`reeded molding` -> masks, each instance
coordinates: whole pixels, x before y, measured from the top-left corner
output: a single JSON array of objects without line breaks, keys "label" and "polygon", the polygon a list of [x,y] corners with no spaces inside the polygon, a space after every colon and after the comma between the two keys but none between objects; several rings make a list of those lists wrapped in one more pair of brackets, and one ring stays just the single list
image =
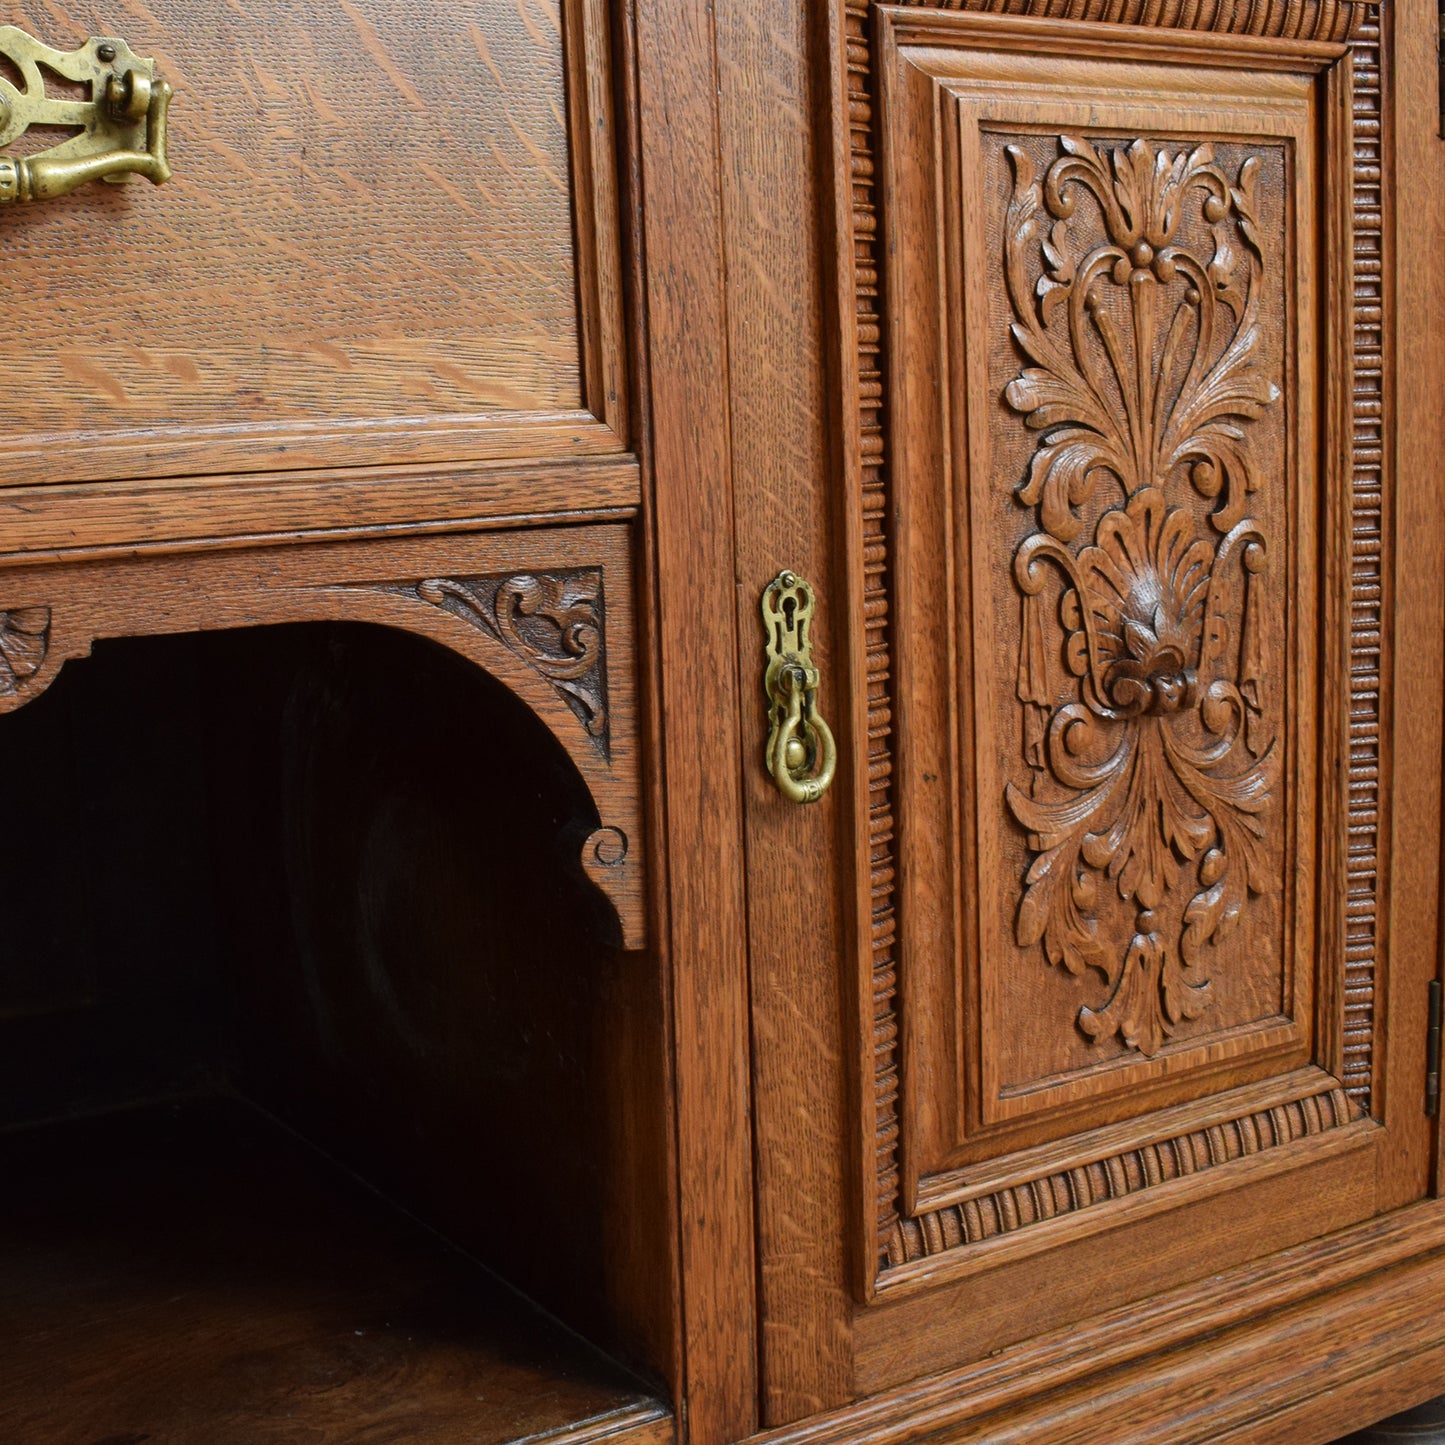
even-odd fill
[{"label": "reeded molding", "polygon": [[910,1218],[900,1217],[888,1242],[889,1260],[915,1261],[1010,1234],[1057,1217],[1118,1200],[1165,1183],[1342,1128],[1361,1117],[1342,1087],[1332,1088],[1066,1168],[1047,1172],[1000,1189],[981,1190]]},{"label": "reeded molding", "polygon": [[1340,42],[1354,37],[1369,20],[1370,0],[958,0],[942,5],[927,4],[927,0],[898,0],[903,5],[961,12],[1096,22],[1160,29],[1173,29],[1296,40]]}]

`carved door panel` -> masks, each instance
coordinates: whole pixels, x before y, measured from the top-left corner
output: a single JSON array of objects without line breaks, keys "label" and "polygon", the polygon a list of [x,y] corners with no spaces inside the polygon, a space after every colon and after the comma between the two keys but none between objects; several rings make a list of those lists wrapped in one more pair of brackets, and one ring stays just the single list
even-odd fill
[{"label": "carved door panel", "polygon": [[849,3],[839,17],[846,97],[835,125],[853,215],[839,246],[845,412],[855,511],[862,752],[854,785],[869,804],[868,927],[860,986],[864,1147],[854,1336],[859,1386],[876,1387],[1361,1220],[1420,1193],[1424,1109],[1391,1074],[1384,1046],[1390,758],[1389,363],[1378,15],[1370,4],[1194,8],[1174,22],[1214,33]]}]

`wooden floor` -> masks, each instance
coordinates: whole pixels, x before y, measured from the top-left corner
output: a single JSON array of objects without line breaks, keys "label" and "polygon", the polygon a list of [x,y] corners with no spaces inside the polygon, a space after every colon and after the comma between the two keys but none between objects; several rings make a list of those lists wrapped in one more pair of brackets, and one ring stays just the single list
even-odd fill
[{"label": "wooden floor", "polygon": [[572,1438],[624,1434],[654,1443],[671,1435],[667,1412],[630,1376],[302,1144],[240,1103],[166,1105],[0,1136],[0,1440],[35,1445],[224,1445],[272,1441],[366,1445],[461,1441],[482,1445],[562,1431]]}]

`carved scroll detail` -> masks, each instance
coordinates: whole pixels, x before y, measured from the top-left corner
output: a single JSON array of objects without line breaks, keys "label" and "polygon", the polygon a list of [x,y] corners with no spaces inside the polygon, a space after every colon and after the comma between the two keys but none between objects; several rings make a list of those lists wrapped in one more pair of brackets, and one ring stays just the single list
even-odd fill
[{"label": "carved scroll detail", "polygon": [[416,586],[417,597],[484,629],[546,678],[580,719],[604,756],[609,753],[605,656],[603,586],[601,570],[589,568],[549,573],[527,573],[457,579],[426,579]]},{"label": "carved scroll detail", "polygon": [[22,691],[26,682],[40,670],[47,655],[50,637],[51,613],[49,608],[41,606],[0,612],[0,698],[14,697]]},{"label": "carved scroll detail", "polygon": [[[1174,155],[1143,138],[1104,155],[1083,137],[1064,135],[1060,155],[1039,179],[1026,152],[1009,146],[1016,181],[1005,224],[1006,272],[1015,339],[1029,362],[1004,395],[1042,437],[1016,501],[1036,510],[1039,527],[1018,546],[1014,571],[1024,602],[1018,685],[1030,782],[1006,785],[1006,801],[1033,849],[1017,916],[1017,938],[1075,974],[1098,969],[1110,990],[1101,1009],[1081,1008],[1078,1023],[1093,1039],[1115,1038],[1149,1056],[1211,1003],[1202,951],[1236,925],[1250,895],[1272,887],[1262,819],[1277,779],[1278,757],[1260,718],[1262,669],[1254,579],[1266,566],[1265,536],[1247,509],[1264,479],[1249,443],[1249,427],[1280,395],[1259,369],[1259,293],[1265,259],[1253,193],[1259,159],[1250,157],[1231,181],[1206,145]],[[1098,892],[1110,882],[1136,910],[1135,934],[1120,959],[1097,936]],[[1059,621],[1072,688],[1068,702],[1054,701],[1043,595],[1051,575],[1062,580]],[[1213,228],[1215,253],[1204,259],[1177,242],[1178,228],[1192,204]],[[1176,930],[1157,914],[1183,870],[1198,884]],[[1201,535],[1194,511],[1169,499],[1190,486],[1210,502],[1213,539]],[[1106,486],[1121,503],[1102,512],[1081,548],[1085,505]],[[1089,249],[1074,255],[1078,231]]]}]

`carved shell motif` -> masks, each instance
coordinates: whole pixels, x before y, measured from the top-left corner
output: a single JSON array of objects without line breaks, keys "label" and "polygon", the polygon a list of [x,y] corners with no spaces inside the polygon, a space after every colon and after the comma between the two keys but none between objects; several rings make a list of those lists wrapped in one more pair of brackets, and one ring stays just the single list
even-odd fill
[{"label": "carved shell motif", "polygon": [[[1035,512],[1037,527],[1018,547],[1013,570],[1023,596],[1018,677],[1028,784],[1007,783],[1006,804],[1028,836],[1030,855],[1016,917],[1016,939],[1077,975],[1093,968],[1108,985],[1101,1007],[1080,1009],[1081,1029],[1151,1055],[1212,1002],[1203,952],[1236,924],[1250,897],[1272,886],[1263,840],[1279,763],[1273,741],[1261,747],[1259,603],[1250,586],[1266,564],[1266,540],[1249,507],[1264,481],[1248,431],[1280,395],[1260,369],[1260,290],[1265,260],[1255,209],[1256,157],[1231,182],[1205,145],[1175,155],[1145,138],[1106,153],[1081,136],[1065,136],[1041,179],[1025,151],[1009,146],[1015,182],[1004,229],[1013,338],[1029,362],[1005,390],[1006,402],[1042,435],[1015,500]],[[1099,934],[1098,912],[1104,887],[1135,909],[1134,931],[1121,959]],[[1214,254],[1202,258],[1176,240],[1185,210],[1193,205],[1212,229]],[[1050,682],[1048,659],[1061,654],[1072,684],[1070,698]],[[1194,890],[1183,910],[1159,911],[1177,886]],[[1073,252],[1075,219],[1094,242],[1081,257]],[[1058,602],[1055,624],[1043,602],[1051,577]]]}]

